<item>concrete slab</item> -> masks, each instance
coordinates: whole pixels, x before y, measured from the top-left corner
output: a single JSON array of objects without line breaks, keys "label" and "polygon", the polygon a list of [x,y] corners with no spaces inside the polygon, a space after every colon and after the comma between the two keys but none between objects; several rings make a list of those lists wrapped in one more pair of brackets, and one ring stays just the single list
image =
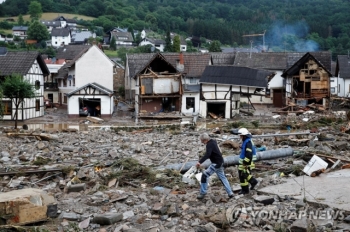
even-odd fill
[{"label": "concrete slab", "polygon": [[274,194],[282,196],[288,195],[293,197],[297,199],[303,199],[304,197],[303,184],[305,187],[305,197],[308,202],[312,203],[316,203],[329,206],[333,208],[350,212],[350,188],[348,188],[350,173],[350,169],[345,169],[341,170],[328,173],[323,173],[319,176],[315,177],[304,176],[300,176],[293,179],[293,178],[286,179],[286,183],[281,184],[272,186],[265,187],[258,190],[259,193],[268,194]]}]

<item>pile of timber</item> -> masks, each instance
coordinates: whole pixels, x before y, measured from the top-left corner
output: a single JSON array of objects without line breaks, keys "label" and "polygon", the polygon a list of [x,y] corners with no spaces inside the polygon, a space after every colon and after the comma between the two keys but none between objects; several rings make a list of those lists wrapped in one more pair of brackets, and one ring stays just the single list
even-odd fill
[{"label": "pile of timber", "polygon": [[323,105],[313,103],[305,106],[301,106],[294,103],[289,103],[288,106],[286,106],[277,111],[275,111],[272,113],[281,114],[296,113],[298,116],[298,114],[302,114],[307,111],[311,111],[310,110],[317,112],[315,113],[321,113],[327,110],[326,109]]}]

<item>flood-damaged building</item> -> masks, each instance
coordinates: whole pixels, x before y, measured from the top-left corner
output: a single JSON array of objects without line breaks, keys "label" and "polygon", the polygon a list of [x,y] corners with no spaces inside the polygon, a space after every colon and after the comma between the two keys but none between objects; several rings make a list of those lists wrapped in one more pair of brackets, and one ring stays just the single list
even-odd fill
[{"label": "flood-damaged building", "polygon": [[[144,54],[128,54],[125,70],[125,100],[135,105],[135,109],[138,113],[142,113],[144,118],[148,113],[149,117],[155,117],[155,113],[166,112],[172,112],[176,111],[185,114],[198,114],[200,105],[199,101],[200,95],[199,80],[206,66],[211,64],[210,58],[210,54],[192,53],[159,53],[155,54],[148,53]],[[167,76],[174,75],[181,77],[178,81],[174,81],[166,83],[164,79],[160,79],[155,74],[163,78],[166,72],[168,72]],[[150,75],[149,67],[157,66],[166,63],[162,70],[154,74]],[[149,80],[142,76],[143,81],[141,83],[139,78],[145,70],[148,75],[157,77]],[[151,84],[155,89],[158,84],[163,85],[161,88],[163,92],[160,95],[156,88],[151,94]],[[162,100],[158,99],[157,105],[150,108],[147,105],[155,104],[157,98],[167,98]],[[167,107],[169,99],[173,102],[171,108]],[[163,116],[163,118],[169,117],[176,118],[180,117],[172,115]],[[173,87],[164,86],[170,84]],[[176,87],[180,83],[179,90]],[[146,86],[148,86],[148,90],[146,92]]]},{"label": "flood-damaged building", "polygon": [[210,115],[214,117],[231,118],[235,114],[239,112],[241,96],[251,96],[257,94],[265,89],[268,78],[274,75],[274,73],[270,71],[259,69],[254,69],[246,67],[228,66],[218,66],[207,66],[200,80],[201,88],[200,115],[203,117]]},{"label": "flood-damaged building", "polygon": [[157,53],[148,63],[148,64],[137,73],[135,79],[138,88],[135,89],[135,102],[139,103],[135,105],[135,112],[141,116],[139,117],[151,117],[155,114],[161,112],[165,112],[180,111],[181,106],[182,86],[182,74],[159,53]]},{"label": "flood-damaged building", "polygon": [[332,76],[331,72],[329,71],[331,67],[324,66],[327,64],[331,64],[331,58],[328,53],[321,54],[317,59],[312,53],[307,53],[296,61],[291,67],[284,71],[282,75],[285,79],[286,103],[287,106],[289,102],[299,105],[305,106],[312,103],[322,104],[325,106],[327,106],[330,95],[330,79]]},{"label": "flood-damaged building", "polygon": [[[297,70],[305,69],[304,65],[300,64],[302,57],[307,54],[311,55],[315,61],[322,65],[323,69],[329,73],[331,69],[331,53],[326,51],[327,52],[312,52],[308,53],[296,52],[290,52],[286,53],[280,52],[265,52],[259,53],[237,52],[235,55],[233,66],[248,67],[258,69],[263,69],[272,71],[276,74],[268,80],[266,91],[263,96],[253,96],[251,100],[253,103],[272,104],[276,107],[282,107],[289,103],[291,84],[288,78],[284,78],[282,74],[286,75],[285,71],[293,67],[293,71],[298,72]],[[309,89],[308,84],[305,84],[305,88],[306,94],[302,95],[299,94],[299,103],[305,103],[304,100],[313,96],[307,94]],[[318,97],[315,91],[316,82],[312,84],[313,92],[317,98]],[[321,87],[330,92],[329,85]],[[301,86],[294,85],[293,89],[298,88],[300,92]],[[302,83],[311,83],[309,80],[304,81],[302,77]],[[301,80],[298,78],[294,78],[294,83]],[[318,75],[311,72],[311,75]],[[329,81],[329,78],[325,81]]]}]

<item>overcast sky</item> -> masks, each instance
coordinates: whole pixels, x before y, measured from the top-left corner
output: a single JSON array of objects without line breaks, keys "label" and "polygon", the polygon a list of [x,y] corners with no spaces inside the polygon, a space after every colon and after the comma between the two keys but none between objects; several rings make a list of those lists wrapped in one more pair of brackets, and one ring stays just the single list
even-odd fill
[{"label": "overcast sky", "polygon": [[0,0],[0,4],[5,1],[6,0]]}]

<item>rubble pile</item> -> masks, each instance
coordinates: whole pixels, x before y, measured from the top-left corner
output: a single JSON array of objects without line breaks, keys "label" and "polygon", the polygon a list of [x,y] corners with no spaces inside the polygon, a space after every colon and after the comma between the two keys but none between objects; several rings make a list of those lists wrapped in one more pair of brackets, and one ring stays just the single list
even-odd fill
[{"label": "rubble pile", "polygon": [[[289,157],[258,161],[253,172],[260,182],[258,188],[247,195],[235,195],[235,199],[229,199],[221,185],[215,177],[211,180],[208,196],[203,200],[197,200],[199,183],[191,184],[182,181],[183,170],[158,169],[159,166],[197,161],[204,152],[205,147],[198,140],[200,133],[207,132],[217,140],[224,156],[233,156],[239,153],[239,138],[226,129],[227,125],[212,124],[215,130],[190,126],[176,127],[156,127],[149,129],[113,129],[105,127],[83,131],[76,130],[51,132],[38,130],[34,131],[12,131],[7,128],[2,128],[0,136],[0,195],[17,191],[21,191],[30,195],[33,188],[41,191],[55,201],[56,208],[50,207],[46,218],[41,217],[32,225],[33,221],[13,221],[16,215],[11,213],[6,216],[0,213],[0,229],[5,228],[9,231],[25,231],[37,227],[51,231],[151,231],[224,231],[253,230],[306,231],[312,228],[320,231],[341,229],[346,230],[350,228],[349,219],[345,212],[342,219],[331,219],[324,221],[318,221],[308,217],[298,220],[299,213],[319,209],[331,211],[327,204],[316,205],[292,195],[274,194],[259,191],[266,187],[277,186],[305,174],[303,169],[315,154],[329,165],[325,170],[310,178],[319,178],[330,172],[348,168],[350,163],[349,142],[349,135],[339,129],[348,124],[342,115],[342,120],[338,119],[327,124],[322,124],[309,134],[304,134],[309,128],[297,129],[292,125],[293,133],[303,132],[302,135],[276,136],[285,133],[285,130],[256,128],[251,130],[256,137],[253,141],[257,146],[269,150],[292,146],[295,154]],[[224,169],[235,193],[240,189],[236,166],[230,166]],[[288,117],[289,123],[300,123],[300,116]],[[29,196],[27,201],[37,205],[41,198]],[[266,217],[266,213],[276,212],[284,214]],[[315,122],[323,121],[321,116],[313,115]],[[286,117],[280,116],[280,126],[286,121]],[[29,214],[36,213],[29,210]]]}]

